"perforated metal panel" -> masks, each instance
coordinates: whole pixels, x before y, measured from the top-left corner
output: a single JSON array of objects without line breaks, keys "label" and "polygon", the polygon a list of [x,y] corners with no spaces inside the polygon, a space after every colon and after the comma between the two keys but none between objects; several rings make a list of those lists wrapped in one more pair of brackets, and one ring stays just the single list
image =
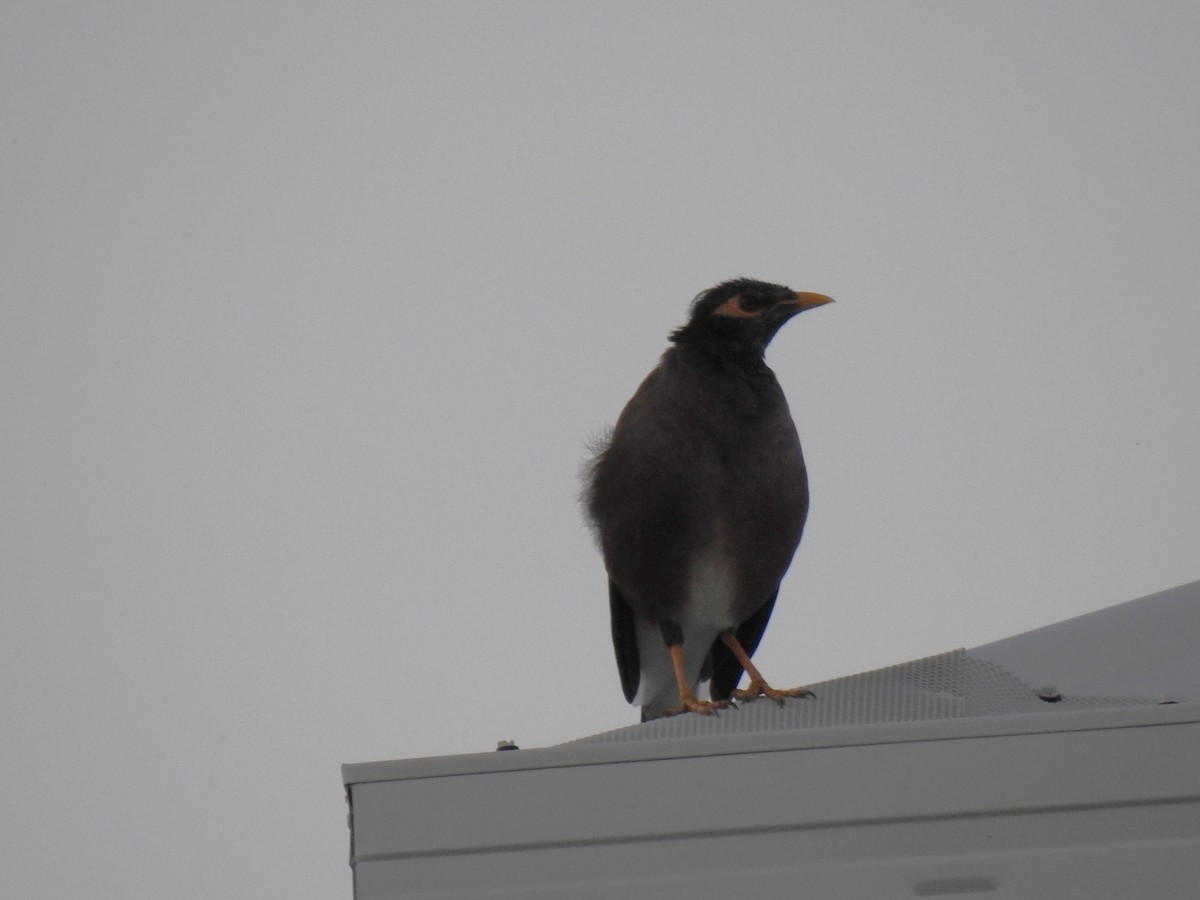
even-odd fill
[{"label": "perforated metal panel", "polygon": [[790,699],[783,706],[761,699],[710,716],[690,715],[672,717],[613,730],[570,743],[601,743],[801,729],[818,727],[875,724],[1074,709],[1158,704],[1160,698],[1064,696],[1056,702],[1047,702],[1035,689],[998,665],[975,658],[962,649],[813,685],[812,698]]}]

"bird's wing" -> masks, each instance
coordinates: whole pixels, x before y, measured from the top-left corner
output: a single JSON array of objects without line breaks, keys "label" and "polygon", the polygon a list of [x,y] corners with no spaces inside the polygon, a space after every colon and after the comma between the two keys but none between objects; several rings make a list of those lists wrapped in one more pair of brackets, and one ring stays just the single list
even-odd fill
[{"label": "bird's wing", "polygon": [[640,677],[640,663],[634,613],[615,583],[609,578],[609,591],[612,637],[622,688],[627,701],[632,702],[638,690]]},{"label": "bird's wing", "polygon": [[[713,670],[710,685],[710,696],[716,700],[727,700],[736,688],[744,669],[723,642],[719,639],[714,642],[711,652]],[[752,656],[758,645],[769,621],[778,593],[778,588],[765,603],[737,627],[735,636],[748,656]]]}]

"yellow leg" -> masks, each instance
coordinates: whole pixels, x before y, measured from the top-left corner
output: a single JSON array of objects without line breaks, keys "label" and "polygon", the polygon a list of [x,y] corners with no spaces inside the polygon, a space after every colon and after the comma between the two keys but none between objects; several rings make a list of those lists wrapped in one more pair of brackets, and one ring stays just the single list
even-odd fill
[{"label": "yellow leg", "polygon": [[677,715],[686,712],[694,712],[707,715],[712,715],[716,709],[729,707],[728,701],[703,701],[696,698],[691,689],[686,676],[683,659],[682,645],[676,644],[668,646],[680,694],[680,705],[667,711],[664,715],[669,716]]},{"label": "yellow leg", "polygon": [[737,699],[747,701],[763,696],[783,705],[785,698],[810,696],[812,692],[803,687],[783,690],[770,687],[743,649],[740,643],[732,633],[723,633],[720,638],[730,650],[751,679],[746,690],[735,690],[734,695]]}]

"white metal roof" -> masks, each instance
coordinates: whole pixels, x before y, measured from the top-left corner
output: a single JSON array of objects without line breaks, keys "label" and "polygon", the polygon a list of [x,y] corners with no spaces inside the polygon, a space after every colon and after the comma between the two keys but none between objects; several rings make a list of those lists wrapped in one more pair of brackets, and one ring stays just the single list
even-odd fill
[{"label": "white metal roof", "polygon": [[839,896],[862,898],[993,895],[1087,900],[1192,896],[1200,876],[1200,581],[969,651],[960,650],[815,686],[817,697],[779,706],[760,701],[715,717],[689,715],[637,725],[551,748],[348,765],[342,768],[351,806],[355,898],[546,897],[688,898]]}]

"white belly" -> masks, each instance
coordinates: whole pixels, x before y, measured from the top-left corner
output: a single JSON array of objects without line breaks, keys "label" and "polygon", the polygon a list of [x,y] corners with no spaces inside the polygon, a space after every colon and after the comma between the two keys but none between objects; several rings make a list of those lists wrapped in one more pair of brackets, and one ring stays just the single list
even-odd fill
[{"label": "white belly", "polygon": [[[689,685],[700,699],[707,698],[707,690],[699,687],[700,673],[705,659],[713,643],[722,632],[738,626],[733,614],[735,584],[733,567],[719,547],[715,547],[697,557],[691,568],[688,581],[688,601],[679,623],[683,633],[684,668]],[[659,627],[639,620],[636,627],[640,665],[639,689],[633,703],[660,711],[679,705],[679,692],[671,661]]]}]

